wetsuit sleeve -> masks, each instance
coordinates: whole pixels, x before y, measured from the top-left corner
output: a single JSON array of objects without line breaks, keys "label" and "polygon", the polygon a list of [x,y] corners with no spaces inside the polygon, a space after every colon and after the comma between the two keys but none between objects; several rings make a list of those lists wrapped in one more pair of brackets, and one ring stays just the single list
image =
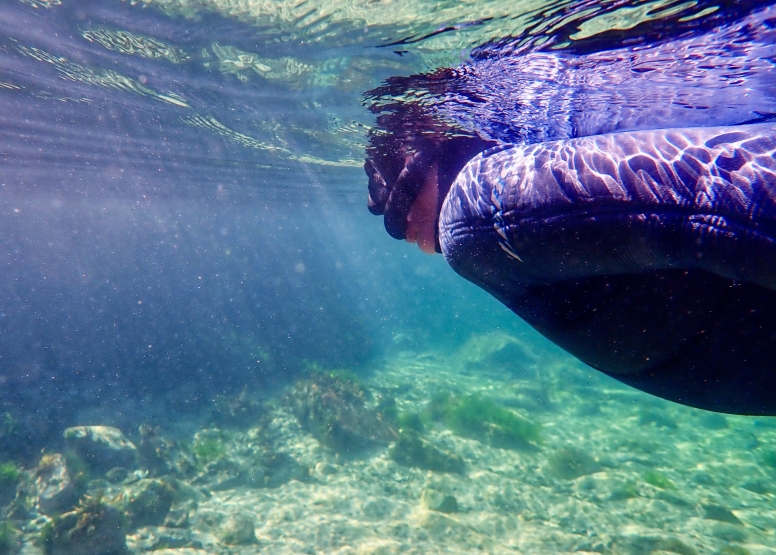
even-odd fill
[{"label": "wetsuit sleeve", "polygon": [[458,175],[442,207],[439,230],[441,247],[452,267],[502,297],[515,287],[602,275],[638,273],[664,269],[703,269],[725,277],[776,288],[776,124],[760,124],[734,127],[681,129],[611,134],[490,151],[472,160]]}]

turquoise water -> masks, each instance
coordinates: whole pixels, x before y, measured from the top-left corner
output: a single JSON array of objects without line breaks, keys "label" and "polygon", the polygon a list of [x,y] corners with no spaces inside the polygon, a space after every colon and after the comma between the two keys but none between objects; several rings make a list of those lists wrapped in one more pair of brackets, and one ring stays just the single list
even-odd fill
[{"label": "turquoise water", "polygon": [[[367,149],[402,137],[396,129],[424,129],[417,107],[436,118],[432,131],[529,143],[593,130],[660,128],[680,117],[665,106],[679,106],[694,125],[765,121],[774,116],[772,18],[750,28],[734,26],[767,3],[641,2],[305,2],[9,0],[0,4],[0,238],[0,553],[101,555],[154,552],[167,555],[282,553],[776,553],[774,419],[721,415],[683,407],[630,389],[588,368],[547,341],[483,291],[456,276],[444,261],[390,238],[366,208],[366,178],[362,168]],[[656,89],[618,78],[633,69],[617,53],[643,51],[656,44],[661,55],[651,61],[664,78]],[[577,57],[584,62],[553,80],[525,61],[538,51]],[[681,65],[679,47],[717,36],[719,56]],[[501,80],[506,52],[514,55],[514,82],[470,96],[467,79]],[[736,44],[744,69],[718,61]],[[439,75],[451,89],[460,96],[439,93]]]}]

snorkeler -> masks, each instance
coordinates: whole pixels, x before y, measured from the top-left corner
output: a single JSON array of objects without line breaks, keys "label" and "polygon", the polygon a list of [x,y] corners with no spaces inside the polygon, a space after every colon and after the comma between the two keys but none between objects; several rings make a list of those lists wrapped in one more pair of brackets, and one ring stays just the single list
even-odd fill
[{"label": "snorkeler", "polygon": [[[758,123],[671,126],[655,117],[654,128],[595,133],[561,139],[510,144],[482,133],[446,138],[437,135],[420,137],[401,160],[374,142],[364,169],[369,177],[369,211],[382,216],[390,236],[416,243],[424,253],[440,252],[457,273],[490,293],[542,334],[589,365],[639,389],[676,402],[705,409],[745,414],[776,414],[776,124],[766,117]],[[737,116],[720,112],[719,120]]]}]

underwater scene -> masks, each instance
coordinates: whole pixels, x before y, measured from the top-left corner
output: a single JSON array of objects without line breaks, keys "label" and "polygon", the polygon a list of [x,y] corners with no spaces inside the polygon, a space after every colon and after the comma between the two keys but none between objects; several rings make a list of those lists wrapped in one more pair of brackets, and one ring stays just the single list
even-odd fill
[{"label": "underwater scene", "polygon": [[497,554],[776,555],[776,4],[762,0],[0,0],[0,555]]}]

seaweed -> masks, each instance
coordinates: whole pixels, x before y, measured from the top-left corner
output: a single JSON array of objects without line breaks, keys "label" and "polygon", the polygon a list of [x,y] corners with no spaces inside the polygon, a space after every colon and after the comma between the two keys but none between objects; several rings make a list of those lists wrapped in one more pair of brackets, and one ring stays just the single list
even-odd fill
[{"label": "seaweed", "polygon": [[391,395],[383,393],[381,394],[375,407],[375,410],[382,415],[382,417],[391,422],[397,422],[399,415],[395,397]]},{"label": "seaweed", "polygon": [[117,509],[103,502],[101,493],[94,496],[86,495],[73,511],[55,517],[41,530],[40,539],[44,551],[47,555],[64,553],[99,554],[117,554],[126,552],[125,535],[125,520]]},{"label": "seaweed", "polygon": [[400,432],[403,430],[411,430],[420,433],[424,431],[425,427],[419,414],[415,413],[405,413],[398,414],[396,421]]},{"label": "seaweed", "polygon": [[0,465],[0,506],[4,505],[12,499],[15,495],[17,486],[21,478],[22,473],[18,466],[12,462],[6,462],[1,464]]},{"label": "seaweed", "polygon": [[465,464],[462,458],[457,455],[438,448],[418,434],[415,430],[402,429],[398,439],[389,451],[389,457],[400,465],[439,472],[446,472],[462,474],[465,472]]},{"label": "seaweed", "polygon": [[20,540],[21,534],[16,529],[10,521],[5,520],[0,522],[0,555],[10,555],[16,553],[18,553],[21,548]]},{"label": "seaweed", "polygon": [[541,426],[519,416],[516,412],[500,406],[489,399],[477,395],[457,396],[443,394],[434,396],[429,404],[427,412],[432,420],[441,420],[455,433],[462,436],[480,440],[484,438],[494,447],[521,450],[531,450],[541,443]]},{"label": "seaweed", "polygon": [[226,454],[226,450],[222,436],[218,432],[205,434],[198,434],[191,446],[191,449],[199,466],[203,467],[210,463],[223,458]]},{"label": "seaweed", "polygon": [[1,464],[0,465],[0,489],[11,487],[15,487],[21,476],[21,472],[18,466],[12,462],[6,462]]},{"label": "seaweed", "polygon": [[609,499],[613,501],[624,500],[639,497],[639,492],[637,487],[635,483],[631,482],[625,482],[618,487],[614,488],[610,494]]},{"label": "seaweed", "polygon": [[677,488],[676,487],[671,480],[661,473],[657,471],[653,470],[648,470],[643,474],[643,478],[645,482],[655,487],[666,490],[669,489],[673,490]]},{"label": "seaweed", "polygon": [[750,555],[750,551],[742,546],[738,545],[730,544],[723,546],[719,553],[721,555]]}]

